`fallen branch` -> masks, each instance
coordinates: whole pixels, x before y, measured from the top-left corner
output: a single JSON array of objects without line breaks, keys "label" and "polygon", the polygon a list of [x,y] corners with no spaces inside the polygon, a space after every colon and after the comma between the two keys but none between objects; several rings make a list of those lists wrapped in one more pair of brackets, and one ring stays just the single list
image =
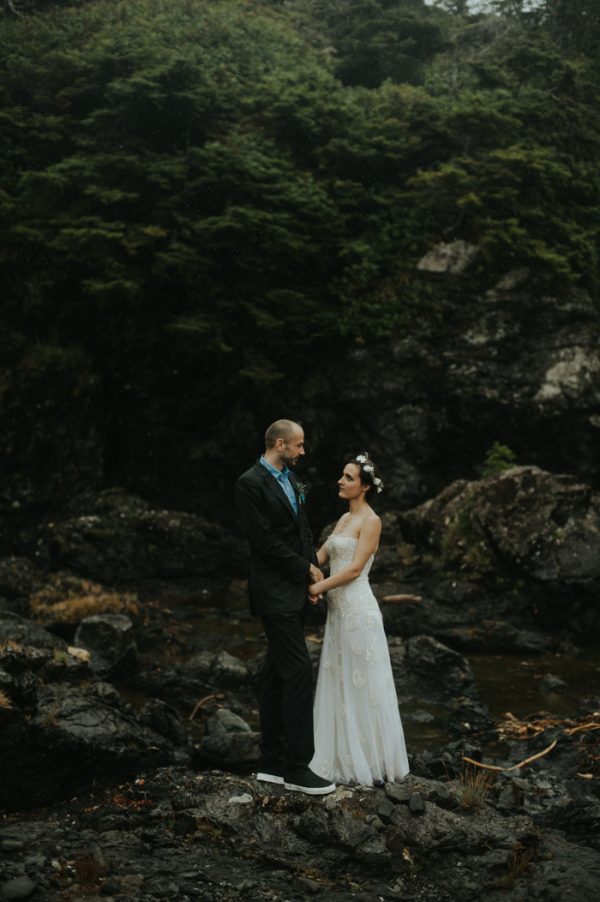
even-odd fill
[{"label": "fallen branch", "polygon": [[501,766],[484,764],[466,756],[462,756],[464,761],[477,767],[489,770],[500,772],[504,771],[506,772],[519,769],[548,754],[556,745],[558,740],[554,740],[549,746],[542,751],[534,755],[529,757],[518,763],[507,768]]},{"label": "fallen branch", "polygon": [[600,728],[600,723],[594,722],[588,722],[569,729],[565,729],[565,733],[569,736],[579,732],[595,730]]},{"label": "fallen branch", "polygon": [[476,761],[476,760],[466,756],[463,756],[463,760],[468,763],[479,768],[499,772],[507,770],[507,768],[501,766],[486,764]]},{"label": "fallen branch", "polygon": [[411,594],[396,594],[390,595],[383,596],[382,601],[388,603],[418,603],[422,601],[422,597],[417,595]]},{"label": "fallen branch", "polygon": [[188,719],[191,721],[195,718],[196,713],[201,709],[205,707],[209,702],[214,700],[223,699],[225,696],[221,693],[211,693],[198,701]]}]

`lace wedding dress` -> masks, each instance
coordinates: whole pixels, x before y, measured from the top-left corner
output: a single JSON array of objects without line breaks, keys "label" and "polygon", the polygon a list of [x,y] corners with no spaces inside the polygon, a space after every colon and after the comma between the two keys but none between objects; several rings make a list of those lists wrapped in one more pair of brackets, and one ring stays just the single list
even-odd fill
[{"label": "lace wedding dress", "polygon": [[[314,707],[315,751],[310,767],[319,775],[338,782],[368,785],[381,780],[397,781],[408,773],[409,767],[388,649],[380,609],[369,585],[368,576],[373,560],[371,555],[360,575],[350,583],[328,592],[328,613],[320,661]],[[332,575],[351,563],[357,539],[340,534],[328,537],[327,544]]]}]

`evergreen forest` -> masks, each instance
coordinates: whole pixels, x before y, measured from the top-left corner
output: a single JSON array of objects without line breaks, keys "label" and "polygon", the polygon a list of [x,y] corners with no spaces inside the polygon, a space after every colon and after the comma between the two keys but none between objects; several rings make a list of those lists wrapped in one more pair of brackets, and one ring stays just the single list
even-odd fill
[{"label": "evergreen forest", "polygon": [[[283,413],[302,418],[304,385],[348,347],[376,349],[441,316],[448,290],[469,301],[508,271],[525,268],[538,295],[583,291],[597,304],[600,286],[600,8],[595,0],[498,0],[473,7],[461,0],[425,4],[415,0],[4,0],[0,21],[0,413],[3,422],[1,492],[4,504],[48,505],[85,486],[120,484],[186,508],[212,507],[236,473],[250,464],[266,422]],[[420,272],[416,264],[434,245],[462,240],[479,246],[476,262],[453,288]],[[330,403],[351,411],[351,393]]]}]

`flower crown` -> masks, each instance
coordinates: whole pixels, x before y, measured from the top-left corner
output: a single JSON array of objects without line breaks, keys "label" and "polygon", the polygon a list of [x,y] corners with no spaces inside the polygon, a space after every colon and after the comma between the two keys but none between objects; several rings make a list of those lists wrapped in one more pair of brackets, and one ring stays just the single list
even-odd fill
[{"label": "flower crown", "polygon": [[375,466],[368,456],[368,452],[365,451],[354,458],[354,460],[360,467],[361,471],[368,473],[372,477],[372,482],[378,494],[382,492],[384,485],[381,479],[375,475]]}]

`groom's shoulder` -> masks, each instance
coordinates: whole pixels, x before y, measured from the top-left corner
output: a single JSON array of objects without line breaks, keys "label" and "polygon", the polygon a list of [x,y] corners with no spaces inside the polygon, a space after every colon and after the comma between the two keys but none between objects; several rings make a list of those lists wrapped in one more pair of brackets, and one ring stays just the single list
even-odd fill
[{"label": "groom's shoulder", "polygon": [[265,468],[257,462],[238,477],[237,483],[242,484],[250,482],[255,482],[262,479],[263,473],[266,473]]}]

